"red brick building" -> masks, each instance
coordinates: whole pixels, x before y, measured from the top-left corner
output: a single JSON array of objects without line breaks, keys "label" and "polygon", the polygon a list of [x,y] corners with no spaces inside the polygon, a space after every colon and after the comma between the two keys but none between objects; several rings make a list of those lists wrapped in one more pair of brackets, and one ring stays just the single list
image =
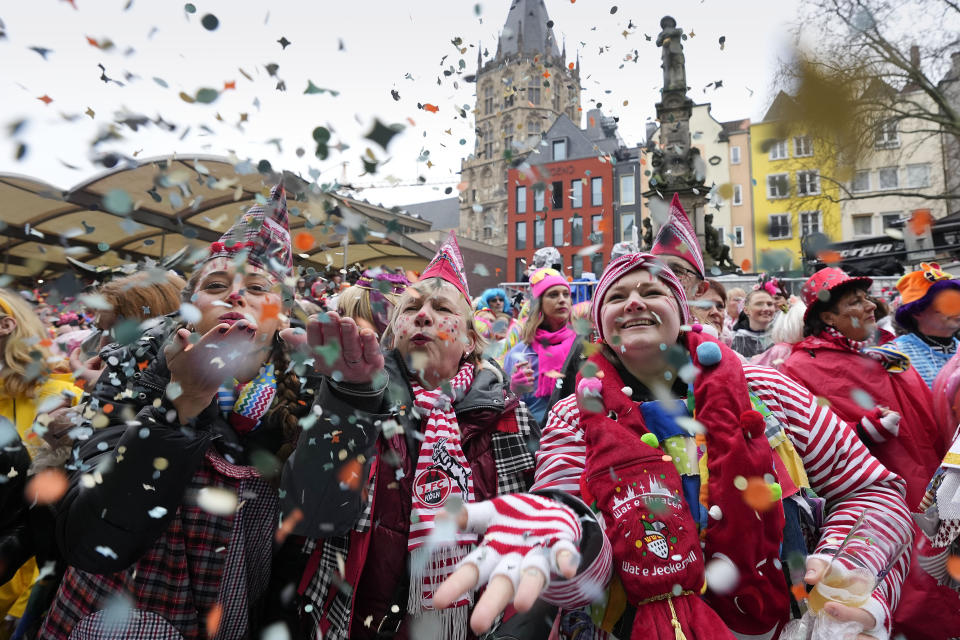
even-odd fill
[{"label": "red brick building", "polygon": [[[613,221],[613,174],[611,162],[595,157],[555,161],[536,166],[510,169],[508,173],[508,234],[507,257],[508,278],[513,281],[520,281],[536,250],[545,246],[555,246],[563,257],[564,275],[577,279],[584,272],[594,272],[598,277],[614,245],[611,225]],[[601,245],[583,255],[577,255],[594,245]]]}]

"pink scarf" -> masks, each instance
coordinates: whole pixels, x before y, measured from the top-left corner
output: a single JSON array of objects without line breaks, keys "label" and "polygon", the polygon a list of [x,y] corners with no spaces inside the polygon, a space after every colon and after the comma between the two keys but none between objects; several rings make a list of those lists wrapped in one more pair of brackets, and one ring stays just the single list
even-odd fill
[{"label": "pink scarf", "polygon": [[562,374],[562,370],[567,356],[577,336],[576,332],[567,324],[561,330],[551,332],[541,328],[537,329],[533,342],[531,346],[538,357],[538,377],[535,397],[547,397],[551,395],[558,379]]},{"label": "pink scarf", "polygon": [[461,640],[466,638],[469,595],[464,596],[447,609],[440,611],[434,609],[432,599],[434,591],[455,569],[459,561],[469,553],[478,540],[475,534],[456,533],[455,544],[431,539],[435,517],[454,496],[465,502],[475,502],[473,479],[470,466],[462,450],[460,431],[453,405],[471,386],[474,376],[474,365],[466,362],[450,382],[432,390],[426,390],[415,380],[411,381],[415,407],[423,419],[423,439],[417,460],[413,490],[408,550],[411,554],[408,612],[414,616],[435,618],[441,632],[439,637]]}]

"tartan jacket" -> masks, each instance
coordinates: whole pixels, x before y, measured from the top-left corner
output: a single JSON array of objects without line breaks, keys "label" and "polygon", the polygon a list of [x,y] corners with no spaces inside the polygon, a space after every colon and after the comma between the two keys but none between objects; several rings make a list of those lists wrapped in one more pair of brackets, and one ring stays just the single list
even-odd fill
[{"label": "tartan jacket", "polygon": [[[420,422],[407,410],[414,405],[408,370],[396,351],[385,354],[387,380],[379,389],[322,381],[316,402],[323,408],[320,427],[304,431],[293,455],[287,460],[282,481],[281,500],[285,515],[298,508],[303,515],[281,554],[292,559],[286,563],[299,573],[293,577],[299,596],[295,638],[321,638],[372,637],[394,600],[399,580],[405,580],[406,547],[411,505],[409,496],[419,444]],[[472,470],[477,501],[528,489],[532,481],[539,428],[524,404],[511,393],[501,368],[488,360],[479,369],[470,390],[454,404],[463,437],[463,449]],[[395,637],[399,640],[406,636],[406,624]],[[360,474],[352,480],[348,473]]]},{"label": "tartan jacket", "polygon": [[[259,599],[265,599],[279,508],[277,492],[249,462],[256,449],[272,450],[278,429],[268,423],[245,438],[238,435],[222,415],[215,400],[187,426],[181,426],[164,391],[170,379],[162,347],[175,325],[166,318],[128,346],[109,346],[108,367],[95,386],[89,402],[91,418],[99,410],[109,417],[109,425],[91,430],[90,438],[78,441],[66,469],[71,474],[69,490],[57,506],[56,540],[69,566],[39,637],[56,639],[143,638],[206,639],[206,616],[215,606],[221,610],[217,640],[240,640],[256,630]],[[211,514],[197,506],[197,491],[214,487],[237,494],[238,511],[224,515]],[[117,605],[127,598],[131,608]]]}]

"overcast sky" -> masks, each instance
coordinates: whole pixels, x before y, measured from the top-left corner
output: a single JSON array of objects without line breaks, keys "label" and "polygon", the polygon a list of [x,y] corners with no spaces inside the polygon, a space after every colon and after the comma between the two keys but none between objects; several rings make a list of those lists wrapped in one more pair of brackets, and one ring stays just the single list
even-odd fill
[{"label": "overcast sky", "polygon": [[[104,171],[94,160],[103,152],[118,151],[141,159],[171,154],[234,154],[309,176],[320,171],[320,183],[341,177],[346,162],[346,179],[365,188],[360,196],[389,206],[444,197],[444,189],[457,187],[460,158],[473,150],[474,86],[463,75],[476,73],[477,43],[492,57],[511,0],[34,0],[0,5],[0,93],[5,134],[0,142],[0,173],[25,174],[67,189]],[[790,55],[788,24],[794,19],[797,0],[674,0],[669,11],[689,36],[685,44],[689,93],[696,102],[710,102],[716,119],[761,118],[773,95],[773,78],[779,59]],[[565,41],[571,62],[579,51],[584,110],[601,105],[603,112],[620,117],[620,133],[629,145],[643,140],[645,122],[654,117],[662,75],[656,40],[663,5],[644,0],[546,0],[559,42]],[[171,133],[152,123],[134,130],[123,124],[112,125],[121,138],[92,145],[111,125],[127,115],[158,116],[175,129]],[[364,138],[376,119],[406,127],[385,150]],[[324,162],[315,156],[316,146],[311,134],[318,125],[332,129],[331,147],[341,143]],[[212,104],[187,103],[202,87],[221,91]],[[369,152],[380,162],[375,175],[363,175],[362,157]],[[436,113],[418,109],[418,103],[437,105]],[[326,92],[303,93],[310,83]],[[428,187],[406,187],[425,177]],[[466,106],[468,120],[457,115]]]}]

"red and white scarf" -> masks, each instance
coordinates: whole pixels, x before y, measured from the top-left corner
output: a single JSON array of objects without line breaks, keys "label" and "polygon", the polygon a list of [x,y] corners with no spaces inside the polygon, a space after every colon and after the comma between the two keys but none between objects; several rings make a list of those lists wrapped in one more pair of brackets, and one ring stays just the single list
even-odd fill
[{"label": "red and white scarf", "polygon": [[431,540],[435,517],[454,495],[466,503],[474,502],[474,486],[470,466],[462,450],[459,425],[453,407],[454,401],[462,397],[472,384],[474,377],[474,365],[466,362],[450,382],[432,390],[425,389],[415,380],[411,381],[414,398],[414,406],[422,417],[423,439],[419,453],[414,480],[408,550],[410,554],[410,586],[407,610],[413,616],[434,618],[439,626],[439,637],[461,640],[466,639],[469,595],[463,597],[446,610],[436,611],[433,607],[433,593],[455,569],[459,561],[471,551],[478,539],[475,534],[457,533],[454,542]]}]

